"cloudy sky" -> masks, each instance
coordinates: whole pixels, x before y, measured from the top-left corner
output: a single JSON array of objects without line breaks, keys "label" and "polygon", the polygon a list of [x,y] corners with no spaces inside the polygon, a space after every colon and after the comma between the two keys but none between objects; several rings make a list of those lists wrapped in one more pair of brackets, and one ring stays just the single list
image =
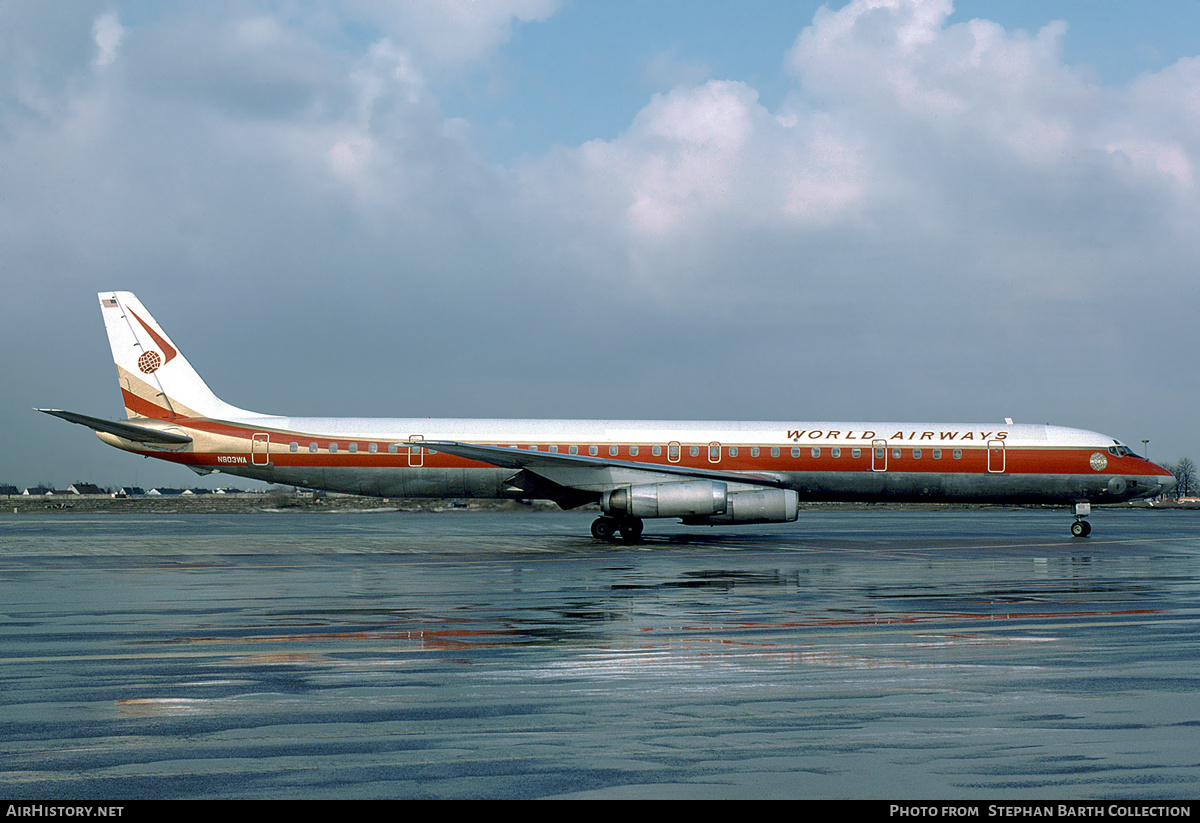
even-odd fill
[{"label": "cloudy sky", "polygon": [[566,0],[130,3],[0,2],[0,270],[4,283],[1,483],[192,484],[192,473],[108,449],[86,430],[30,411],[44,405],[118,419],[123,413],[95,293],[104,289],[134,290],[220,397],[245,408],[296,415],[543,417],[1051,422],[1108,432],[1163,461],[1200,456],[1195,356],[1200,296],[1200,3],[857,0],[849,3]]}]

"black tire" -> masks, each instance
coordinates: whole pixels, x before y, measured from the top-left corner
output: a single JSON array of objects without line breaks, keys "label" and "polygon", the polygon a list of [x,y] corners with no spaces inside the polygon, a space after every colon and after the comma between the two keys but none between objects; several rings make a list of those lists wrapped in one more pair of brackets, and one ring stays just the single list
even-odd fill
[{"label": "black tire", "polygon": [[623,539],[629,542],[635,542],[640,541],[643,530],[643,522],[640,518],[632,517],[628,517],[622,519],[618,527]]},{"label": "black tire", "polygon": [[606,517],[596,518],[591,525],[591,532],[593,537],[600,540],[612,540],[616,529],[615,521],[611,518]]}]

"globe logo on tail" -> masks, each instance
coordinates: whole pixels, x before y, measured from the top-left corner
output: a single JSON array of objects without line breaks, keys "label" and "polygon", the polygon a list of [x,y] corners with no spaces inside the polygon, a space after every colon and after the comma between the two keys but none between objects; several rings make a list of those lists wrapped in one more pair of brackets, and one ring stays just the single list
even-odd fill
[{"label": "globe logo on tail", "polygon": [[151,374],[157,370],[175,357],[177,352],[166,340],[135,313],[130,308],[130,313],[142,326],[154,341],[165,353],[165,359],[157,352],[149,349],[139,356],[137,360],[138,369],[146,374]]},{"label": "globe logo on tail", "polygon": [[148,374],[152,373],[158,369],[162,364],[162,359],[158,352],[152,350],[143,353],[137,360],[137,364],[139,368],[143,373]]}]

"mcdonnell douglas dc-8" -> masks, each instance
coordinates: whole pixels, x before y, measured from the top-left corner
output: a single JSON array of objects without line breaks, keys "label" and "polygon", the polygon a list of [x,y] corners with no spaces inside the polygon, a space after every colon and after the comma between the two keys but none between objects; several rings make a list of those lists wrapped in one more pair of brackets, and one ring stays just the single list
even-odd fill
[{"label": "mcdonnell douglas dc-8", "polygon": [[1091,505],[1156,497],[1174,487],[1174,476],[1109,436],[1090,431],[1046,425],[801,422],[728,422],[286,417],[245,411],[217,398],[153,317],[131,292],[101,292],[99,298],[128,419],[118,422],[50,408],[38,410],[93,429],[102,441],[120,449],[181,464],[201,474],[220,472],[309,489],[388,497],[549,499],[565,509],[598,503],[601,514],[590,526],[594,538],[638,540],[646,518],[678,518],[690,526],[794,522],[802,501],[1039,504],[1074,505],[1073,536],[1086,537]]}]

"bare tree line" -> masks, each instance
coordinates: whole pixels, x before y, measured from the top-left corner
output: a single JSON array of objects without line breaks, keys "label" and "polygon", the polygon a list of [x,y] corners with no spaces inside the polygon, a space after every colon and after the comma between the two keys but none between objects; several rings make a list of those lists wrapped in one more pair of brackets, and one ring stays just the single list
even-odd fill
[{"label": "bare tree line", "polygon": [[1173,473],[1176,483],[1174,490],[1174,495],[1179,498],[1196,496],[1200,489],[1200,475],[1198,475],[1196,464],[1189,458],[1185,457],[1173,464],[1167,463],[1162,466]]}]

